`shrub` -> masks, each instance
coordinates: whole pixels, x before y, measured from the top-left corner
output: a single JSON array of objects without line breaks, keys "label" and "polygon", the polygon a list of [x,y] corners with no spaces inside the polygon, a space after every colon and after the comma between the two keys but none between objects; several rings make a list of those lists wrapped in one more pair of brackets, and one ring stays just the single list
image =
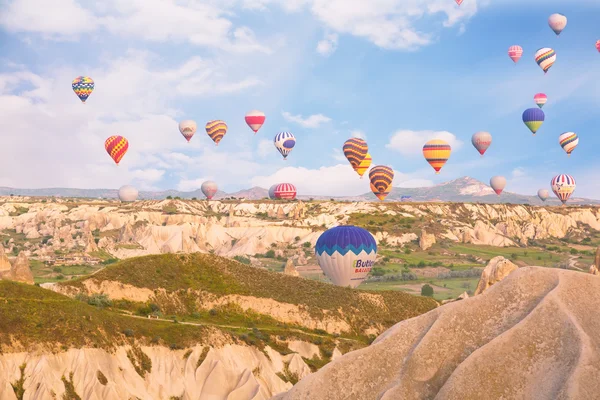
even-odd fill
[{"label": "shrub", "polygon": [[423,296],[432,297],[434,293],[434,289],[428,284],[424,284],[421,289],[421,295]]},{"label": "shrub", "polygon": [[304,242],[303,245],[304,248],[308,248],[311,247],[311,243],[309,242]]},{"label": "shrub", "polygon": [[271,249],[272,250],[268,250],[265,254],[265,257],[268,258],[274,258],[275,256],[275,251]]}]

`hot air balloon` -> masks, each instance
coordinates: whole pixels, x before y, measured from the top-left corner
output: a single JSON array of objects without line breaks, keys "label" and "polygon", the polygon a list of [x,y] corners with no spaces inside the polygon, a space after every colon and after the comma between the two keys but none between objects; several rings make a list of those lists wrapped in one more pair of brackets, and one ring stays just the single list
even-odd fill
[{"label": "hot air balloon", "polygon": [[570,156],[572,152],[578,144],[579,140],[579,139],[577,134],[573,132],[565,132],[559,136],[559,143],[568,156]]},{"label": "hot air balloon", "polygon": [[317,240],[315,247],[315,254],[320,267],[333,284],[340,286],[355,288],[367,277],[376,260],[377,254],[377,245],[373,236],[366,229],[350,225],[333,227],[322,233]]},{"label": "hot air balloon", "polygon": [[500,195],[504,189],[506,185],[506,181],[505,177],[501,176],[495,176],[490,179],[490,187],[495,191],[497,195]]},{"label": "hot air balloon", "polygon": [[550,16],[548,20],[548,23],[551,29],[555,32],[557,36],[563,31],[567,24],[567,20],[566,16],[563,15],[558,13],[555,13]]},{"label": "hot air balloon", "polygon": [[355,171],[359,174],[360,178],[361,179],[362,179],[364,174],[369,168],[372,162],[372,158],[368,152],[365,157],[361,162],[357,168],[355,168]]},{"label": "hot air balloon", "polygon": [[517,63],[522,56],[523,52],[522,46],[514,45],[509,47],[508,52],[509,57],[513,60],[515,64]]},{"label": "hot air balloon", "polygon": [[227,132],[227,126],[225,122],[221,120],[214,120],[208,122],[205,127],[206,131],[210,138],[214,141],[217,146]]},{"label": "hot air balloon", "polygon": [[539,190],[538,190],[537,194],[540,199],[545,202],[545,200],[549,197],[549,193],[547,189],[541,189]]},{"label": "hot air balloon", "polygon": [[72,88],[75,93],[79,98],[84,105],[85,102],[91,94],[94,89],[95,84],[91,77],[83,76],[79,76],[72,81]]},{"label": "hot air balloon", "polygon": [[543,93],[538,93],[534,95],[534,100],[540,109],[546,104],[547,100],[547,95]]},{"label": "hot air balloon", "polygon": [[343,146],[343,152],[345,156],[350,163],[355,171],[366,156],[368,152],[368,147],[367,143],[363,139],[354,137],[346,141]]},{"label": "hot air balloon", "polygon": [[460,6],[462,4],[463,0],[455,0],[456,3]]},{"label": "hot air balloon", "polygon": [[571,175],[562,174],[554,177],[551,181],[551,186],[553,191],[562,203],[564,205],[570,197],[576,188],[576,184],[574,179]]},{"label": "hot air balloon", "polygon": [[534,135],[541,126],[545,119],[545,114],[541,109],[537,108],[530,108],[525,110],[522,115],[522,119],[525,124],[531,131]]},{"label": "hot air balloon", "polygon": [[120,188],[118,192],[118,196],[121,202],[132,202],[136,200],[138,196],[138,190],[132,186],[130,185],[125,185]]},{"label": "hot air balloon", "polygon": [[269,189],[268,195],[270,199],[274,200],[275,199],[275,190],[278,185],[279,184],[273,184]]},{"label": "hot air balloon", "polygon": [[289,132],[280,132],[275,136],[274,140],[274,144],[277,149],[282,155],[284,160],[285,160],[295,145],[296,144],[296,140],[293,134]]},{"label": "hot air balloon", "polygon": [[597,40],[595,46],[598,51],[599,53],[600,51],[600,40]]},{"label": "hot air balloon", "polygon": [[213,181],[206,181],[202,183],[201,188],[202,193],[205,195],[208,200],[211,200],[217,192],[218,188],[217,184]]},{"label": "hot air balloon", "polygon": [[379,200],[383,201],[387,196],[390,192],[392,188],[392,182],[394,177],[394,173],[393,169],[387,166],[378,165],[372,168],[369,173],[370,183],[370,187],[372,191],[377,197]]},{"label": "hot air balloon", "polygon": [[449,158],[451,154],[451,147],[448,143],[443,140],[438,139],[434,139],[427,142],[423,147],[423,154],[428,163],[432,166],[437,174],[445,164]]},{"label": "hot air balloon", "polygon": [[287,183],[281,183],[276,186],[274,190],[274,195],[275,199],[292,200],[296,198],[297,191],[295,186],[291,184]]},{"label": "hot air balloon", "polygon": [[179,130],[180,132],[184,137],[187,141],[189,143],[191,139],[196,132],[197,128],[197,125],[195,121],[191,120],[184,120],[179,123]]},{"label": "hot air balloon", "polygon": [[545,74],[556,61],[556,53],[553,49],[549,48],[541,48],[536,52],[534,57],[537,64],[543,69]]},{"label": "hot air balloon", "polygon": [[481,131],[476,133],[472,135],[472,143],[474,147],[478,150],[482,157],[486,151],[490,146],[492,141],[492,137],[490,133],[485,131]]},{"label": "hot air balloon", "polygon": [[260,111],[256,110],[255,110],[248,112],[245,116],[245,121],[248,125],[254,132],[256,134],[258,130],[262,127],[266,118],[264,113]]},{"label": "hot air balloon", "polygon": [[127,151],[128,149],[128,141],[125,137],[115,135],[108,138],[105,142],[105,148],[107,152],[117,165],[119,165],[119,163]]}]

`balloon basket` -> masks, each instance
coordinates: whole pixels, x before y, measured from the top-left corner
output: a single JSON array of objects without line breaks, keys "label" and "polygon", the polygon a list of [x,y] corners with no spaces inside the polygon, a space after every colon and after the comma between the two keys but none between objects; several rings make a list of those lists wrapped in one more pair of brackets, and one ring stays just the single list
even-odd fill
[{"label": "balloon basket", "polygon": [[440,174],[440,171],[435,171],[435,174]]}]

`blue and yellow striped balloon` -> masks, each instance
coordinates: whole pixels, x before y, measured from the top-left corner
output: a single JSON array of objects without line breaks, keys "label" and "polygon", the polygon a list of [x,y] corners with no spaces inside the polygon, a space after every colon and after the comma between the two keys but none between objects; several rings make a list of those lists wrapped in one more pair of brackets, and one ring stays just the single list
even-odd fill
[{"label": "blue and yellow striped balloon", "polygon": [[365,140],[356,137],[347,140],[343,146],[343,152],[345,156],[355,170],[359,167],[360,164],[366,156],[368,152],[368,146]]},{"label": "blue and yellow striped balloon", "polygon": [[525,124],[531,131],[534,135],[541,126],[545,119],[545,114],[541,109],[537,108],[529,108],[524,111],[522,115],[522,119]]},{"label": "blue and yellow striped balloon", "polygon": [[386,166],[379,165],[372,168],[369,173],[370,183],[370,187],[372,191],[376,196],[379,200],[383,201],[391,191],[394,174],[393,168]]}]

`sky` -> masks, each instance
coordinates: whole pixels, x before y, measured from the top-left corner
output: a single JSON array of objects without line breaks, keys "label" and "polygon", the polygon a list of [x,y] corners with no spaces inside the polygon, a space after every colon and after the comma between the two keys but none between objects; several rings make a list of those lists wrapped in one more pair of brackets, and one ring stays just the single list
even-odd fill
[{"label": "sky", "polygon": [[[294,183],[301,195],[355,195],[369,192],[368,177],[361,180],[341,153],[344,141],[353,136],[365,138],[375,165],[387,165],[395,169],[394,188],[430,186],[467,175],[487,183],[493,175],[506,176],[506,191],[534,195],[540,187],[549,189],[552,176],[570,173],[577,181],[576,197],[600,198],[600,187],[596,178],[600,164],[595,149],[600,147],[600,54],[594,47],[600,36],[600,2],[593,0],[554,1],[464,0],[461,6],[450,0],[53,0],[0,0],[0,131],[3,135],[0,186],[23,188],[71,187],[80,188],[116,188],[129,183],[141,190],[196,190],[204,180],[213,180],[226,192],[284,182]],[[453,154],[438,176],[424,159],[421,146],[433,137],[449,141]],[[546,120],[534,138],[522,122],[521,113],[534,106],[533,95],[547,93]],[[106,137],[119,134],[129,139],[129,150],[117,167],[103,148]],[[70,81],[80,75],[93,77],[96,87],[84,106],[73,92]],[[279,131],[292,131],[298,142],[285,162],[272,143]],[[223,119],[230,128],[217,148],[205,132],[204,124],[213,119]],[[534,60],[534,52],[543,46],[555,49],[558,58],[546,76]],[[580,144],[569,158],[558,143],[558,136],[567,130],[579,134]],[[482,158],[470,142],[476,131],[490,131],[493,144]],[[255,108],[266,113],[266,122],[255,136],[244,121],[245,113]],[[556,12],[566,15],[569,23],[559,37],[548,27],[548,16]],[[189,145],[178,130],[179,120],[194,119],[199,128]],[[516,66],[507,55],[509,45],[521,45],[525,52]]]}]

